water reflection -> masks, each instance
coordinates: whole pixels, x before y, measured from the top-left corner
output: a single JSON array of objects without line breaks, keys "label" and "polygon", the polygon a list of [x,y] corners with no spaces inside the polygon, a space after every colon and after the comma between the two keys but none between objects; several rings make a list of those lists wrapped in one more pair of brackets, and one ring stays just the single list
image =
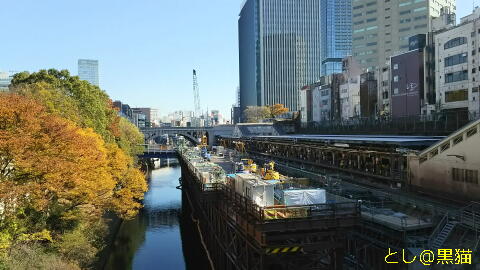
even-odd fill
[{"label": "water reflection", "polygon": [[172,168],[163,168],[152,171],[149,190],[145,195],[144,208],[135,219],[123,223],[120,228],[113,246],[113,249],[107,263],[106,269],[185,269],[185,262],[182,249],[182,240],[180,234],[179,221],[179,217],[181,210],[181,190],[177,189],[178,183],[178,179],[181,175],[181,170],[179,166]]}]

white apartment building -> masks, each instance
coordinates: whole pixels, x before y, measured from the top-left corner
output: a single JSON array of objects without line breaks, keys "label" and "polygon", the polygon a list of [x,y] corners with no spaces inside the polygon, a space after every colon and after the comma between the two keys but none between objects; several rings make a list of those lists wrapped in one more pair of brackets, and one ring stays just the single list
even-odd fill
[{"label": "white apartment building", "polygon": [[480,10],[478,7],[472,14],[461,19],[460,24],[455,27],[450,28],[435,34],[435,44],[436,66],[435,70],[436,76],[436,93],[437,107],[443,111],[449,111],[468,110],[471,116],[478,117],[480,101],[479,98],[479,93],[480,43]]}]

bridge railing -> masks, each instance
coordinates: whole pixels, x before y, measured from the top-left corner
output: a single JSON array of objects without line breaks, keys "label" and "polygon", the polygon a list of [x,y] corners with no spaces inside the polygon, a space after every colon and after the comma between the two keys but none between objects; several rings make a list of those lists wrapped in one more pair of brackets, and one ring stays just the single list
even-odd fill
[{"label": "bridge railing", "polygon": [[140,145],[143,147],[145,153],[146,152],[155,152],[168,151],[172,151],[174,150],[171,146],[151,144],[144,144]]}]

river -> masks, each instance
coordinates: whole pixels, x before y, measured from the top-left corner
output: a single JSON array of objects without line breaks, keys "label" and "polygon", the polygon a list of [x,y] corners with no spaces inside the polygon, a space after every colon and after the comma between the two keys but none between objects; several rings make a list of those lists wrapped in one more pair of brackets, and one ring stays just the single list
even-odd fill
[{"label": "river", "polygon": [[149,191],[145,194],[144,209],[132,220],[123,222],[112,245],[105,269],[107,270],[130,269],[206,269],[205,259],[196,230],[191,221],[188,204],[182,208],[182,197],[181,190],[177,188],[181,174],[181,167],[165,167],[152,171],[149,181]]}]

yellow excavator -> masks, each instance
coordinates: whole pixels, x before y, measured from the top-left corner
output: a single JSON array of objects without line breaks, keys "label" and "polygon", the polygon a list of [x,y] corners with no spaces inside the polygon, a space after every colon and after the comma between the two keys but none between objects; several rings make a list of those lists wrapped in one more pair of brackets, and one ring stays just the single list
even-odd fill
[{"label": "yellow excavator", "polygon": [[279,180],[280,178],[280,173],[274,170],[275,162],[271,161],[271,162],[264,164],[264,166],[261,173],[263,177],[264,180]]},{"label": "yellow excavator", "polygon": [[252,173],[256,173],[257,171],[257,166],[252,159],[241,159],[241,163],[242,162],[244,166],[244,170]]}]

